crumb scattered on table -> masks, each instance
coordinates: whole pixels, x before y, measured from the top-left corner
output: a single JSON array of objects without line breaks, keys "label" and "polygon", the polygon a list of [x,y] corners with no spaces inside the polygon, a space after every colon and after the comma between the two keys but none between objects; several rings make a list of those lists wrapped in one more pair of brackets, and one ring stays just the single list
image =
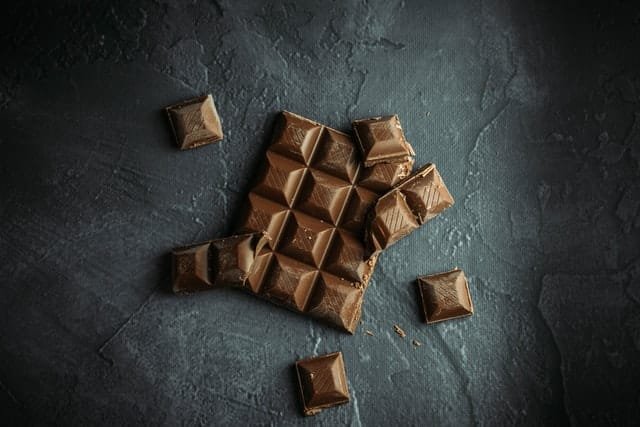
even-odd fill
[{"label": "crumb scattered on table", "polygon": [[395,331],[399,336],[403,338],[406,337],[406,333],[404,331],[400,326],[396,325],[394,325],[394,329]]},{"label": "crumb scattered on table", "polygon": [[422,344],[422,343],[414,339],[412,342],[413,345],[417,347],[421,346]]},{"label": "crumb scattered on table", "polygon": [[374,335],[373,332],[369,331],[371,330],[367,330],[365,331],[366,335],[372,336]]}]

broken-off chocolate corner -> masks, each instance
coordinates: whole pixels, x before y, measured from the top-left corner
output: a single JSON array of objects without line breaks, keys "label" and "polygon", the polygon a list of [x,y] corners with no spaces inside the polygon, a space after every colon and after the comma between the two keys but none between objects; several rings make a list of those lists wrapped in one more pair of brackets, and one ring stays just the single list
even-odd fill
[{"label": "broken-off chocolate corner", "polygon": [[172,288],[174,293],[181,294],[188,294],[217,287],[228,286],[243,287],[248,276],[252,271],[257,253],[268,243],[269,239],[264,233],[251,233],[223,238],[177,248],[172,251]]},{"label": "broken-off chocolate corner", "polygon": [[298,384],[303,406],[303,412],[305,416],[315,415],[324,409],[349,402],[349,394],[343,358],[341,351],[329,354],[298,361],[295,366],[298,380]]},{"label": "broken-off chocolate corner", "polygon": [[166,107],[166,110],[178,147],[182,150],[190,149],[222,140],[223,136],[221,122],[212,97],[211,94],[185,101]]},{"label": "broken-off chocolate corner", "polygon": [[453,198],[447,189],[435,166],[431,164],[427,164],[393,188],[391,191],[380,197],[370,214],[371,218],[366,236],[370,250],[374,253],[382,251],[409,234],[414,230],[454,204]]}]

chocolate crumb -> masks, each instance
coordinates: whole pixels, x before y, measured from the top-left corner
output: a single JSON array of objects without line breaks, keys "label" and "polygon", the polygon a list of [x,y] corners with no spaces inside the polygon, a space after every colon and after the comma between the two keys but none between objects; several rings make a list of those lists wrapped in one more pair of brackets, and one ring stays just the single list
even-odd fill
[{"label": "chocolate crumb", "polygon": [[374,335],[373,332],[369,331],[371,330],[366,330],[365,333],[370,336],[373,336]]},{"label": "chocolate crumb", "polygon": [[394,329],[397,334],[401,337],[403,338],[406,337],[406,333],[399,327],[401,326],[395,325],[394,324]]},{"label": "chocolate crumb", "polygon": [[421,346],[422,344],[422,343],[414,339],[412,342],[413,345],[417,347]]}]

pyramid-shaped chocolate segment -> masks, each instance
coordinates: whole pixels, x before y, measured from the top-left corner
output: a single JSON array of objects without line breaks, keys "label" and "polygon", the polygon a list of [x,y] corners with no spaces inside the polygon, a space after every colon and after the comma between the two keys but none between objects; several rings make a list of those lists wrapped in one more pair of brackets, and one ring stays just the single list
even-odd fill
[{"label": "pyramid-shaped chocolate segment", "polygon": [[323,409],[349,402],[349,395],[345,371],[343,358],[340,352],[329,354],[296,362],[296,369],[303,406],[304,415],[315,415]]},{"label": "pyramid-shaped chocolate segment", "polygon": [[460,317],[468,316],[473,313],[473,307],[466,277],[463,271],[459,269],[454,270],[442,273],[431,275],[418,277],[418,284],[422,301],[423,312],[427,323],[432,323]]},{"label": "pyramid-shaped chocolate segment", "polygon": [[204,243],[177,248],[173,251],[172,258],[173,293],[189,293],[212,288],[210,280],[208,259],[210,243]]},{"label": "pyramid-shaped chocolate segment", "polygon": [[353,125],[354,131],[364,157],[364,166],[369,167],[381,163],[401,163],[406,161],[415,154],[411,146],[407,141],[405,137],[397,115],[353,121]]},{"label": "pyramid-shaped chocolate segment", "polygon": [[404,196],[400,191],[395,191],[379,199],[374,209],[369,235],[369,240],[374,251],[381,251],[406,236],[419,227],[419,226],[413,213],[407,204]]},{"label": "pyramid-shaped chocolate segment", "polygon": [[211,94],[172,105],[166,108],[169,119],[178,147],[183,150],[195,148],[207,144],[219,141],[223,138],[223,134],[220,120]]}]

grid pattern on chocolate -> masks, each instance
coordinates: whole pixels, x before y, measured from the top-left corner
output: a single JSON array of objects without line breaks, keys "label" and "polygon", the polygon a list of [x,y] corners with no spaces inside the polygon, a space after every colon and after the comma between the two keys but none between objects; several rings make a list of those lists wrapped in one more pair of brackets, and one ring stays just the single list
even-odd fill
[{"label": "grid pattern on chocolate", "polygon": [[353,332],[359,319],[363,295],[374,268],[376,259],[369,256],[363,243],[366,213],[382,192],[380,181],[371,185],[360,181],[364,170],[358,146],[348,135],[289,112],[283,112],[276,127],[274,139],[267,151],[265,165],[249,195],[249,205],[240,227],[243,232],[266,231],[271,239],[271,247],[260,254],[262,264],[248,280],[247,290],[278,304],[323,320],[342,329]]}]

